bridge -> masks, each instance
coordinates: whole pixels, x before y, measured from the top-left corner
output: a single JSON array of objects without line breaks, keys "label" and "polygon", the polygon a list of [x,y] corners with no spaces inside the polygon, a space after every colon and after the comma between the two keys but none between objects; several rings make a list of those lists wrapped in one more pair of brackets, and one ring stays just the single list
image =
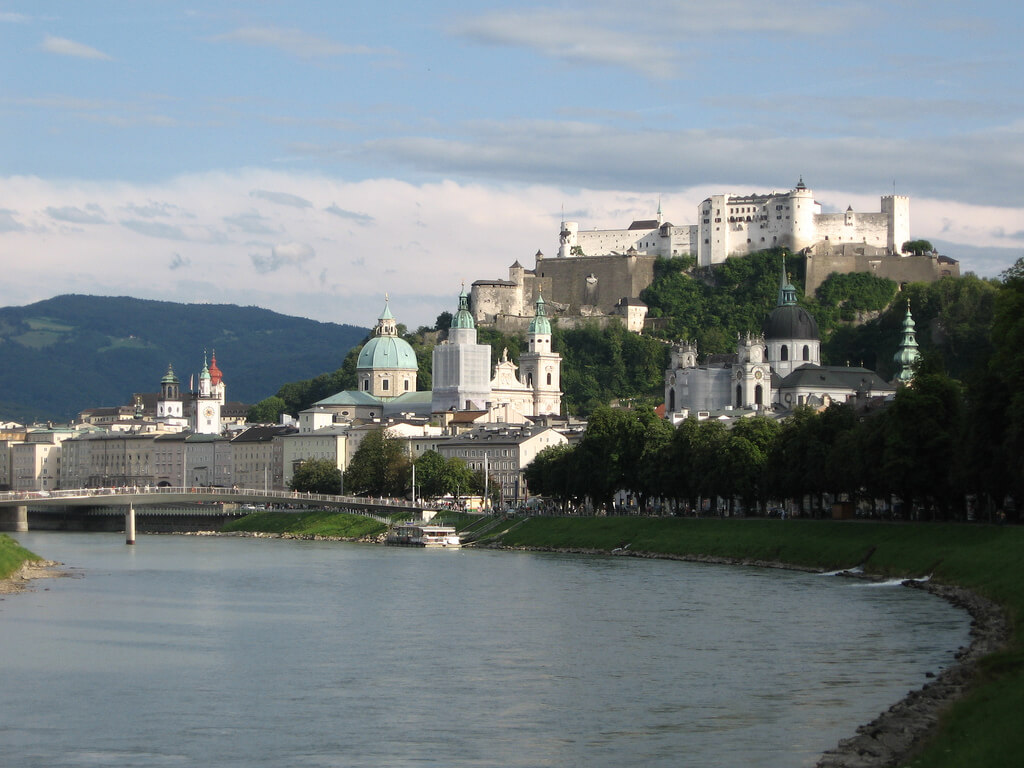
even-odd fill
[{"label": "bridge", "polygon": [[[28,507],[38,511],[79,509],[86,514],[101,508],[124,507],[126,533],[130,542],[134,540],[135,508],[188,504],[206,504],[223,503],[241,505],[296,505],[335,509],[340,512],[365,516],[386,524],[395,513],[402,512],[421,514],[425,506],[404,500],[345,496],[291,491],[208,487],[124,487],[120,488],[94,488],[46,491],[0,492],[0,531],[28,531]],[[238,513],[247,515],[251,510],[242,508]]]}]

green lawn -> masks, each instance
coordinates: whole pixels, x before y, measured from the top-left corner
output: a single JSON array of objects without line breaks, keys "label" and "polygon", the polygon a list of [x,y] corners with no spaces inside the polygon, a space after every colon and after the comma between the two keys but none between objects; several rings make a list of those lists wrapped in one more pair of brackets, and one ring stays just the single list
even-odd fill
[{"label": "green lawn", "polygon": [[17,571],[25,561],[40,561],[40,557],[22,547],[13,539],[5,534],[0,534],[0,579],[7,578]]},{"label": "green lawn", "polygon": [[1014,634],[1008,649],[984,659],[979,684],[944,716],[939,734],[918,757],[908,764],[917,768],[946,768],[1018,766],[1024,753],[1024,729],[1019,726],[1024,707],[1024,649],[1021,642],[1024,613],[1024,528],[1011,526],[940,524],[892,524],[859,522],[645,518],[534,518],[502,537],[501,543],[508,546],[583,548],[607,551],[629,544],[630,550],[675,555],[709,555],[742,560],[770,560],[828,570],[863,565],[866,572],[887,576],[917,577],[931,575],[934,581],[964,586],[999,603],[1007,610]]},{"label": "green lawn", "polygon": [[328,511],[314,511],[298,513],[278,512],[258,512],[236,520],[229,521],[222,530],[226,532],[241,531],[300,535],[305,536],[317,535],[328,537],[356,538],[378,534],[387,530],[385,525],[367,517]]}]

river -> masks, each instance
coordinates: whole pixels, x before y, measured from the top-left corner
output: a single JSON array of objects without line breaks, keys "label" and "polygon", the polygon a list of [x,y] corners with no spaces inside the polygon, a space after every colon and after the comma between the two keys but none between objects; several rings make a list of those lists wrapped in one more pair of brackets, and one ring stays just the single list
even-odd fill
[{"label": "river", "polygon": [[123,534],[29,533],[13,535],[28,549],[66,564],[74,577],[36,581],[33,591],[0,599],[0,676],[4,701],[0,745],[3,764],[22,767],[295,766],[659,766],[784,767],[812,765],[820,754],[948,664],[968,636],[968,616],[920,590],[786,571],[628,558],[472,550],[431,551],[342,543],[224,537],[140,536],[135,547],[125,547]]}]

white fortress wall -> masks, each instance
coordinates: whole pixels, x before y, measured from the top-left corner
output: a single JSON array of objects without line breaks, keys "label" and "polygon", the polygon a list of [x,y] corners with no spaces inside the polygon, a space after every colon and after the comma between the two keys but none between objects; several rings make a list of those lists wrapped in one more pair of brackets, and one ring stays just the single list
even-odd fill
[{"label": "white fortress wall", "polygon": [[886,213],[857,213],[850,211],[845,213],[818,214],[815,218],[817,241],[827,240],[831,243],[862,243],[881,248],[887,248],[890,237],[889,218]]}]

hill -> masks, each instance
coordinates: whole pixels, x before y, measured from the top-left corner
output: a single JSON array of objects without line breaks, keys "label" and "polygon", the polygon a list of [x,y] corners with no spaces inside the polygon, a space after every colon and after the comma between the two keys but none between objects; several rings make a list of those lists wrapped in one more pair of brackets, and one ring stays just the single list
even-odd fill
[{"label": "hill", "polygon": [[134,392],[156,392],[169,363],[186,387],[190,377],[202,369],[204,350],[215,351],[226,381],[229,400],[254,403],[277,391],[282,382],[304,378],[339,367],[349,349],[364,340],[368,329],[292,317],[251,306],[187,304],[120,297],[65,295],[24,306],[0,308],[0,418],[20,421],[69,419],[85,408],[127,404]]}]

